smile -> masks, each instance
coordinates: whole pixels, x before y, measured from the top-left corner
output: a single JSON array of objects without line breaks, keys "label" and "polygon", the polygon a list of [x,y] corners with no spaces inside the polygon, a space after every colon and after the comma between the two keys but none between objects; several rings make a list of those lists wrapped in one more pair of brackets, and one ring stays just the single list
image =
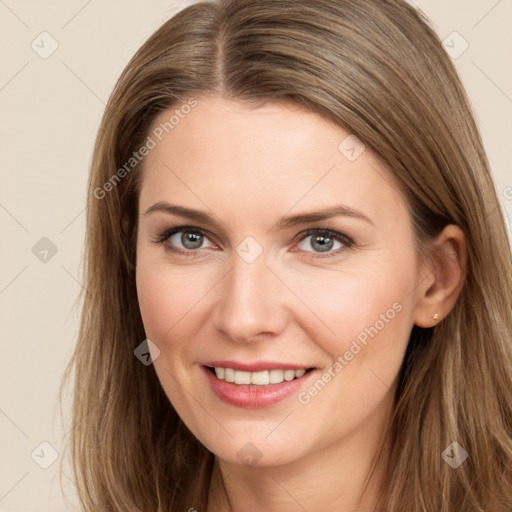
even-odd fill
[{"label": "smile", "polygon": [[230,363],[239,367],[235,369],[222,362],[210,365],[202,365],[202,369],[206,378],[209,389],[222,401],[236,407],[254,409],[272,406],[297,394],[311,381],[318,372],[315,368],[300,367],[296,365],[291,368],[278,368],[286,365],[282,363],[278,364],[261,363],[250,365],[253,371],[248,370],[247,365]]},{"label": "smile", "polygon": [[234,383],[240,385],[250,385],[265,386],[271,384],[279,384],[285,381],[290,381],[301,377],[306,373],[307,369],[292,370],[294,369],[276,369],[253,372],[236,370],[232,368],[214,367],[215,374],[218,378],[227,382]]}]

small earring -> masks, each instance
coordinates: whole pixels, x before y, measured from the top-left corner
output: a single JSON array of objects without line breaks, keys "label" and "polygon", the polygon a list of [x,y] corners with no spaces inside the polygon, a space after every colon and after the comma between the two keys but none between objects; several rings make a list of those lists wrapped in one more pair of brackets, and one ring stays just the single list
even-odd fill
[{"label": "small earring", "polygon": [[436,312],[433,316],[434,321],[435,320],[438,320],[439,316],[438,312],[437,314]]}]

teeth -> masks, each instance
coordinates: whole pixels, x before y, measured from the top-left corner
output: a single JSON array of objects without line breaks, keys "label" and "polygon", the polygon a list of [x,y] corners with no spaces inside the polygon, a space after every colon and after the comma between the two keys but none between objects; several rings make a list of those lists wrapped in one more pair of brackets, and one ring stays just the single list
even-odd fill
[{"label": "teeth", "polygon": [[295,374],[294,370],[285,370],[284,373],[284,378],[286,381],[290,381],[294,379],[295,375]]},{"label": "teeth", "polygon": [[275,384],[280,383],[284,380],[284,371],[279,369],[274,369],[276,370],[270,370],[269,375],[269,380],[271,384]]},{"label": "teeth", "polygon": [[260,385],[267,385],[270,383],[269,376],[269,372],[267,371],[260,371],[262,372],[257,372],[251,373],[251,384]]},{"label": "teeth", "polygon": [[242,371],[237,371],[239,370],[235,371],[235,378],[234,382],[237,384],[250,384],[251,382],[251,374],[250,372]]},{"label": "teeth", "polygon": [[230,368],[225,368],[227,369],[224,369],[225,374],[224,379],[228,382],[234,382],[235,380],[235,372],[234,370]]},{"label": "teeth", "polygon": [[250,384],[262,386],[273,384],[278,384],[284,381],[290,381],[296,378],[300,378],[306,373],[306,369],[294,370],[284,370],[278,369],[255,372],[240,371],[229,368],[214,367],[215,373],[218,378],[235,384],[246,385]]}]

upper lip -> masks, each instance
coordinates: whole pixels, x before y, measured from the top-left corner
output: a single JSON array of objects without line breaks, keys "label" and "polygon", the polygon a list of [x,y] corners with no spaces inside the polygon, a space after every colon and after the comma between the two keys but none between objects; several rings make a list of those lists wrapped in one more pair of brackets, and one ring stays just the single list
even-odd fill
[{"label": "upper lip", "polygon": [[231,368],[235,370],[253,372],[268,370],[281,369],[285,370],[289,369],[294,370],[307,369],[311,368],[311,365],[294,364],[271,361],[261,361],[249,363],[233,361],[231,360],[217,360],[213,361],[210,361],[203,363],[205,366],[223,368]]}]

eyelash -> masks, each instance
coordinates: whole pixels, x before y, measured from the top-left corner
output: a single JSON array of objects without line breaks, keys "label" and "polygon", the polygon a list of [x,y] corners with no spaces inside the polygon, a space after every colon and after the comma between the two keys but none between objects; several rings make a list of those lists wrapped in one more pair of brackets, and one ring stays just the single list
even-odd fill
[{"label": "eyelash", "polygon": [[[352,248],[355,244],[351,238],[341,233],[324,228],[312,228],[297,235],[294,239],[299,242],[311,235],[318,235],[330,238],[341,243],[343,246],[335,251],[322,254],[321,252],[309,251],[302,252],[311,252],[316,255],[315,257],[323,258],[335,256],[345,250]],[[199,228],[188,226],[177,226],[165,230],[161,233],[157,237],[153,242],[159,245],[165,245],[169,238],[173,235],[180,232],[190,232],[201,235],[206,238],[210,239],[206,232]],[[168,244],[164,247],[169,251],[188,257],[198,257],[197,253],[200,249],[193,249],[185,250]]]}]

